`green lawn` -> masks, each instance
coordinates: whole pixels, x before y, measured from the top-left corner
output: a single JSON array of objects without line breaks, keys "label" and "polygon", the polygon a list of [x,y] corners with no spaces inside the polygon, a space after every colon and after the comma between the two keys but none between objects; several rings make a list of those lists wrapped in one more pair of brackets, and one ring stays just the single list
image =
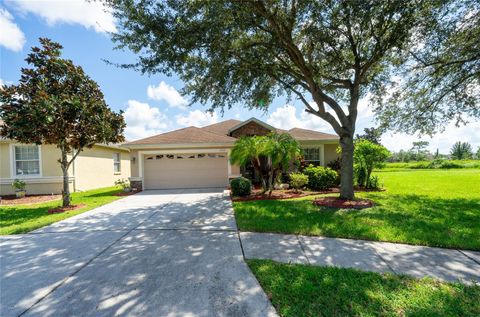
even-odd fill
[{"label": "green lawn", "polygon": [[235,202],[234,206],[238,227],[244,231],[272,232],[352,238],[382,241],[400,242],[421,245],[480,250],[480,169],[458,169],[454,170],[418,170],[377,172],[387,191],[382,192],[358,193],[356,196],[371,199],[377,203],[376,207],[356,211],[338,210],[313,206],[311,197],[290,200]]},{"label": "green lawn", "polygon": [[113,195],[122,191],[115,187],[111,187],[82,192],[72,193],[72,204],[85,204],[86,206],[82,208],[64,213],[54,214],[49,214],[47,210],[60,205],[62,201],[58,200],[40,204],[26,205],[0,206],[0,235],[16,234],[28,232],[50,224],[73,216],[121,198],[121,197]]},{"label": "green lawn", "polygon": [[466,286],[459,283],[444,283],[427,278],[419,279],[398,275],[363,272],[352,269],[282,264],[267,260],[248,260],[248,264],[280,315],[285,317],[290,316],[415,316],[423,317],[452,316],[480,316],[480,286]]}]

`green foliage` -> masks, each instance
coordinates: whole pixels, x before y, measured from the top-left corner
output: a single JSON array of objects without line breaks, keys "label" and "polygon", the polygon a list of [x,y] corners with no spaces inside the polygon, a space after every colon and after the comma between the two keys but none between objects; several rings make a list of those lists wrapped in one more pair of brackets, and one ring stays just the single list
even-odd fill
[{"label": "green foliage", "polygon": [[297,141],[290,135],[286,133],[279,134],[275,133],[271,133],[265,136],[256,136],[242,137],[236,141],[231,151],[231,163],[243,166],[250,162],[256,171],[260,176],[262,180],[262,184],[264,192],[273,190],[274,182],[279,176],[288,166],[292,162],[298,158],[301,152],[301,149]]},{"label": "green foliage", "polygon": [[473,155],[472,147],[471,146],[468,142],[464,142],[458,141],[452,147],[450,153],[452,159],[462,160],[465,159],[471,159]]},{"label": "green foliage", "polygon": [[114,182],[114,183],[116,186],[120,186],[123,190],[125,190],[131,187],[130,181],[127,179],[119,179]]},{"label": "green foliage", "polygon": [[383,167],[386,160],[390,155],[390,153],[386,148],[381,145],[377,144],[367,140],[360,140],[355,143],[354,157],[355,161],[355,167],[357,171],[357,184],[362,187],[372,188],[370,182],[371,178],[371,174],[374,168],[379,168]]},{"label": "green foliage", "polygon": [[[0,136],[23,143],[48,144],[56,145],[60,150],[62,155],[59,161],[64,174],[64,178],[68,178],[68,169],[78,154],[85,148],[91,147],[96,143],[115,143],[124,141],[123,132],[125,125],[122,113],[116,113],[110,110],[97,83],[84,73],[83,69],[79,66],[75,66],[71,60],[61,58],[61,45],[45,38],[40,38],[41,47],[33,47],[26,61],[32,68],[21,68],[22,75],[17,85],[6,85],[0,91],[0,116],[5,123],[0,127]],[[64,206],[70,205],[70,195],[68,182],[64,182]],[[73,153],[72,158],[68,159],[67,155]]]},{"label": "green foliage", "polygon": [[304,169],[303,173],[308,176],[308,187],[313,190],[326,190],[335,186],[337,180],[338,174],[332,169],[321,166],[316,166],[310,165]]},{"label": "green foliage", "polygon": [[[283,1],[279,0],[267,1],[164,1],[159,3],[155,1],[110,0],[105,1],[118,21],[118,32],[112,36],[119,48],[127,48],[140,56],[136,63],[120,66],[137,69],[143,73],[177,74],[186,85],[182,92],[191,97],[191,103],[211,104],[213,108],[230,108],[236,106],[266,110],[277,95],[298,98],[310,114],[317,116],[329,123],[342,140],[345,155],[341,191],[341,196],[353,198],[353,133],[358,112],[358,103],[361,97],[369,95],[387,95],[382,88],[389,81],[391,68],[399,62],[399,57],[408,54],[411,40],[418,38],[415,26],[429,16],[433,0],[415,1]],[[348,104],[348,111],[342,108],[341,104]]]},{"label": "green foliage", "polygon": [[371,127],[373,128],[365,128],[364,130],[364,134],[361,135],[357,134],[356,137],[357,140],[367,140],[372,142],[376,144],[381,144],[382,129]]},{"label": "green foliage", "polygon": [[368,189],[380,189],[382,187],[380,183],[380,180],[378,175],[372,175],[367,183],[368,183]]},{"label": "green foliage", "polygon": [[24,191],[26,187],[26,185],[25,181],[19,179],[15,179],[12,183],[11,185],[15,190]]},{"label": "green foliage", "polygon": [[416,24],[413,28],[417,37],[409,48],[409,53],[399,57],[404,59],[406,63],[398,62],[398,69],[392,69],[391,75],[396,75],[403,80],[388,83],[383,87],[384,91],[395,91],[383,100],[377,100],[376,113],[381,124],[387,128],[406,133],[412,134],[416,132],[423,134],[430,134],[441,129],[451,121],[457,124],[466,124],[470,118],[480,118],[480,91],[479,87],[480,83],[480,41],[480,23],[479,4],[478,0],[446,0],[437,2],[438,5],[431,6],[430,14],[424,14],[424,19]]},{"label": "green foliage", "polygon": [[430,161],[417,162],[403,163],[386,163],[386,169],[392,170],[399,169],[432,169],[455,168],[480,168],[480,162],[473,160],[454,160],[437,159]]},{"label": "green foliage", "polygon": [[280,263],[269,260],[247,260],[247,263],[281,317],[312,317],[329,316],[356,317],[360,316],[369,317],[379,316],[399,317],[404,316],[415,317],[450,317],[454,316],[475,317],[480,316],[480,285],[466,285],[458,282],[454,283],[441,282],[430,278],[418,279],[404,275],[398,275],[387,273],[366,272],[354,269],[325,266],[318,266]]},{"label": "green foliage", "polygon": [[232,191],[232,195],[235,196],[249,196],[251,193],[252,185],[250,180],[246,178],[242,177],[237,177],[239,178],[235,178],[230,181],[230,186]]},{"label": "green foliage", "polygon": [[307,184],[309,179],[307,175],[300,173],[291,173],[289,174],[290,180],[290,187],[296,190],[298,190],[302,188]]},{"label": "green foliage", "polygon": [[374,173],[380,177],[386,191],[356,192],[355,197],[362,199],[369,199],[375,202],[375,206],[358,212],[322,207],[320,211],[311,201],[316,197],[306,197],[297,199],[238,202],[234,203],[236,221],[240,230],[322,236],[393,242],[449,248],[467,249],[480,251],[480,191],[476,190],[480,181],[480,169],[444,170],[440,169],[418,170],[393,170],[389,171],[385,169]]}]

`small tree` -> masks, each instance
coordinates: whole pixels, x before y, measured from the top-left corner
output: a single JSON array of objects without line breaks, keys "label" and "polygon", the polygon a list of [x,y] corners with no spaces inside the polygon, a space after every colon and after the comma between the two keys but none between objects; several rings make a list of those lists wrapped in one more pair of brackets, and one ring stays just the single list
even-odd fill
[{"label": "small tree", "polygon": [[357,167],[364,172],[365,177],[363,181],[358,186],[364,186],[370,189],[371,174],[374,168],[378,168],[382,167],[386,159],[390,156],[390,152],[384,147],[367,140],[360,140],[355,143],[354,157]]},{"label": "small tree", "polygon": [[419,161],[424,160],[426,159],[429,153],[427,149],[426,148],[428,147],[429,143],[428,141],[419,141],[411,143],[413,144],[411,151],[415,153],[415,160]]},{"label": "small tree", "polygon": [[90,148],[96,143],[116,143],[124,140],[123,133],[125,125],[122,114],[111,111],[105,102],[104,97],[97,83],[88,77],[80,66],[75,66],[71,60],[61,58],[61,45],[45,38],[40,38],[41,47],[33,47],[26,60],[33,68],[22,68],[22,74],[18,84],[3,87],[0,91],[0,117],[5,121],[0,131],[1,136],[24,143],[47,144],[54,144],[60,149],[61,155],[59,161],[63,174],[63,206],[70,206],[69,180],[68,169],[80,152],[85,148]]},{"label": "small tree", "polygon": [[480,160],[480,146],[479,146],[476,153],[476,159]]},{"label": "small tree", "polygon": [[368,140],[376,144],[381,144],[382,129],[381,131],[381,129],[372,127],[373,128],[365,128],[364,130],[364,134],[361,135],[357,134],[356,137],[357,140],[364,139],[364,140]]},{"label": "small tree", "polygon": [[301,152],[301,149],[297,141],[288,134],[279,134],[273,133],[266,136],[259,136],[243,137],[236,141],[231,152],[231,162],[240,166],[244,166],[250,162],[256,171],[260,176],[262,183],[263,192],[272,192],[274,183],[281,171],[288,167],[288,164],[297,159]]},{"label": "small tree", "polygon": [[450,153],[452,159],[457,159],[459,160],[472,158],[473,154],[472,148],[470,144],[468,142],[464,142],[458,141],[452,147]]}]

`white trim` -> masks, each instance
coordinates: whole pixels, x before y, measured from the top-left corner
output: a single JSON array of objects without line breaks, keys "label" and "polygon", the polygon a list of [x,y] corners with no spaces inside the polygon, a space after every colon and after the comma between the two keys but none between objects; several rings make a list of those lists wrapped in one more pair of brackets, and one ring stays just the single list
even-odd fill
[{"label": "white trim", "polygon": [[[31,144],[14,143],[10,143],[9,145],[10,157],[10,177],[14,179],[18,178],[19,179],[23,179],[42,178],[43,176],[42,156],[41,145]],[[15,171],[16,166],[15,153],[15,147],[18,146],[37,146],[38,148],[39,162],[39,174],[35,175],[17,175]]]},{"label": "white trim", "polygon": [[[28,184],[41,184],[58,183],[62,183],[63,181],[63,176],[51,176],[47,177],[26,178],[21,179],[23,180]],[[10,185],[16,179],[14,178],[4,178],[0,179],[0,184],[3,185],[7,184]],[[75,177],[71,176],[73,177],[69,177],[69,182],[75,181]]]},{"label": "white trim", "polygon": [[320,148],[321,149],[320,158],[321,162],[320,162],[322,166],[326,166],[324,157],[325,157],[324,153],[325,151],[325,147],[323,143]]},{"label": "white trim", "polygon": [[230,160],[231,150],[228,150],[227,154],[228,168],[228,174],[229,178],[231,176],[231,172],[232,168],[231,169],[231,164]]}]

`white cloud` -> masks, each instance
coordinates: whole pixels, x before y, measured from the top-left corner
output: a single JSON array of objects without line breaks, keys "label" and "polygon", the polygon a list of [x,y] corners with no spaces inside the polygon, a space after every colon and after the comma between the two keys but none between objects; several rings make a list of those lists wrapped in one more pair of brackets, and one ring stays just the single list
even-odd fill
[{"label": "white cloud", "polygon": [[453,144],[458,141],[467,142],[471,144],[475,152],[480,145],[480,133],[476,132],[480,130],[480,121],[471,119],[469,123],[465,126],[456,127],[454,123],[449,124],[446,128],[444,132],[436,134],[432,138],[425,136],[410,135],[402,133],[395,133],[397,134],[388,133],[382,136],[382,143],[389,149],[396,152],[402,149],[407,150],[412,147],[412,142],[420,140],[427,141],[430,143],[428,148],[432,153],[438,148],[441,154],[448,154]]},{"label": "white cloud", "polygon": [[149,85],[147,89],[147,93],[148,97],[154,100],[161,100],[166,101],[168,105],[172,107],[176,107],[184,109],[188,103],[180,94],[174,87],[169,85],[162,80],[158,86]]},{"label": "white cloud", "polygon": [[295,127],[309,129],[318,131],[322,132],[333,133],[333,130],[327,122],[315,115],[308,113],[304,111],[301,111],[299,116],[297,116],[296,107],[288,104],[281,107],[277,108],[274,112],[269,115],[267,119],[267,123],[277,128],[284,129],[288,130]]},{"label": "white cloud", "polygon": [[200,110],[189,111],[188,115],[177,115],[176,120],[177,124],[183,126],[193,126],[200,127],[212,124],[218,122],[218,117],[216,112],[211,113],[207,112],[204,112]]},{"label": "white cloud", "polygon": [[75,24],[79,24],[88,29],[91,28],[100,33],[111,32],[116,32],[115,20],[111,13],[101,2],[80,0],[38,0],[34,1],[30,0],[17,0],[13,1],[8,1],[8,5],[23,13],[31,13],[39,16],[45,20],[49,25],[54,25],[58,23]]},{"label": "white cloud", "polygon": [[13,21],[13,16],[6,10],[0,7],[0,45],[10,50],[15,51],[20,51],[23,47],[26,41],[24,33],[20,29]]},{"label": "white cloud", "polygon": [[127,125],[125,130],[126,140],[134,140],[143,138],[164,132],[164,130],[168,127],[170,122],[166,115],[161,112],[158,108],[149,106],[149,104],[140,102],[135,100],[130,100],[127,102],[128,106],[124,114],[124,118]]}]

